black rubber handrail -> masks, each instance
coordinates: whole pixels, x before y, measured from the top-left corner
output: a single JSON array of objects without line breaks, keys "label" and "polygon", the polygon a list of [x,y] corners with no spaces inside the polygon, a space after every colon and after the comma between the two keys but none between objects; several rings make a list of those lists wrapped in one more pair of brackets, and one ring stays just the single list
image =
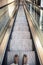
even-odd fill
[{"label": "black rubber handrail", "polygon": [[15,2],[16,1],[13,1],[0,7],[0,9],[1,9]]}]

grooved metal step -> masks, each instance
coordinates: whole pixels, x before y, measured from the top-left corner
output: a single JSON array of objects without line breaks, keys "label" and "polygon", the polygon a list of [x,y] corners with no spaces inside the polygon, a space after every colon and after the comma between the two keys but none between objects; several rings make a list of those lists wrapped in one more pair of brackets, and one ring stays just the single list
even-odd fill
[{"label": "grooved metal step", "polygon": [[17,22],[15,23],[15,27],[18,26],[24,26],[28,27],[28,24],[24,22],[19,22],[21,23]]},{"label": "grooved metal step", "polygon": [[32,40],[30,39],[12,39],[10,42],[10,48],[9,46],[10,50],[14,50],[23,51],[32,51],[33,50],[32,45]]},{"label": "grooved metal step", "polygon": [[[22,22],[26,22],[26,17],[25,16],[17,17],[16,22],[21,21],[22,20]],[[18,18],[20,19],[18,20]],[[21,18],[21,17],[23,17]]]},{"label": "grooved metal step", "polygon": [[29,39],[30,37],[30,32],[22,31],[16,31],[12,33],[12,39]]},{"label": "grooved metal step", "polygon": [[14,31],[28,31],[29,30],[27,26],[19,26],[21,25],[17,26],[14,28]]},{"label": "grooved metal step", "polygon": [[29,34],[30,36],[30,32],[28,31],[14,31],[13,29],[12,35],[20,34],[24,35],[24,34],[28,35]]},{"label": "grooved metal step", "polygon": [[15,23],[15,26],[19,25],[17,26],[21,25],[25,25],[28,26],[27,22],[23,21],[25,22],[20,22],[21,20],[20,21]]},{"label": "grooved metal step", "polygon": [[9,51],[7,53],[7,65],[9,65],[13,63],[14,61],[14,55],[17,54],[19,55],[19,65],[22,65],[22,59],[24,54],[26,54],[28,58],[28,60],[27,64],[30,65],[36,65],[36,64],[35,51],[34,53],[33,49],[32,45],[33,47],[32,39],[29,37],[31,37],[30,34],[29,27],[25,16],[24,11],[22,6],[20,6],[18,12],[17,17],[15,22],[15,26],[14,26],[12,34],[9,45]]},{"label": "grooved metal step", "polygon": [[27,51],[20,52],[22,51],[18,52],[20,51],[11,51],[7,53],[7,65],[9,65],[14,62],[14,55],[17,54],[18,54],[19,58],[19,65],[23,65],[22,64],[23,55],[26,54],[28,58],[27,65],[36,65],[36,58],[35,60],[36,56],[35,58],[35,52],[33,51],[25,52]]}]

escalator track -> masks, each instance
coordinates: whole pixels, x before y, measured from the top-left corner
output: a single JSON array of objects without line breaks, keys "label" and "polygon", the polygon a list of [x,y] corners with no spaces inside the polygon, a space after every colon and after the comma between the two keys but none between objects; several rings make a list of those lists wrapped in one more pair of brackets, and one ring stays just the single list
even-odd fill
[{"label": "escalator track", "polygon": [[37,65],[36,56],[35,50],[33,48],[33,43],[30,32],[28,24],[26,18],[24,11],[23,6],[20,6],[18,12],[15,22],[12,33],[10,40],[8,44],[8,48],[6,52],[5,59],[7,60],[4,60],[4,62],[5,64],[2,64],[5,65],[6,64],[7,65],[9,65],[14,62],[13,58],[14,60],[14,55],[17,54],[19,55],[19,65],[22,65],[22,58],[24,54],[26,54],[28,58],[28,60],[27,64],[30,65]]}]

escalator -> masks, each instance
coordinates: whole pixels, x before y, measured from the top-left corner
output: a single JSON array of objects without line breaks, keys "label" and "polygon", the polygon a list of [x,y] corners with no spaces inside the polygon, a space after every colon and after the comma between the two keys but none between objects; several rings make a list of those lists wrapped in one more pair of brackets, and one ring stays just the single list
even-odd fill
[{"label": "escalator", "polygon": [[13,63],[14,61],[14,55],[17,54],[18,54],[19,58],[19,65],[22,65],[22,59],[24,54],[26,54],[28,58],[28,60],[27,64],[30,65],[40,65],[39,62],[36,51],[35,50],[34,44],[32,39],[29,26],[24,12],[23,6],[20,6],[18,11],[17,15],[13,29],[11,36],[9,40],[6,52],[3,62],[3,64],[1,65],[9,65]]},{"label": "escalator", "polygon": [[[12,21],[13,16],[15,16],[15,12],[17,9],[18,8],[17,3],[18,2],[14,1],[12,2],[7,4],[0,7],[0,46],[1,44],[3,39],[8,28],[10,23],[11,23],[11,19]],[[12,10],[11,11],[11,9],[12,9]]]}]

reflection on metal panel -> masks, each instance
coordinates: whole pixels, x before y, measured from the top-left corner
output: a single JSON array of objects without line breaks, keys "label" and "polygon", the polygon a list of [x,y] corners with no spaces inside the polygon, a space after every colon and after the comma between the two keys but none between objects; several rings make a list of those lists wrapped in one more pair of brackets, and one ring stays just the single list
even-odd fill
[{"label": "reflection on metal panel", "polygon": [[7,30],[8,26],[10,22],[9,22],[11,18],[14,14],[14,11],[17,3],[14,2],[0,9],[0,44],[1,42],[6,30]]}]

